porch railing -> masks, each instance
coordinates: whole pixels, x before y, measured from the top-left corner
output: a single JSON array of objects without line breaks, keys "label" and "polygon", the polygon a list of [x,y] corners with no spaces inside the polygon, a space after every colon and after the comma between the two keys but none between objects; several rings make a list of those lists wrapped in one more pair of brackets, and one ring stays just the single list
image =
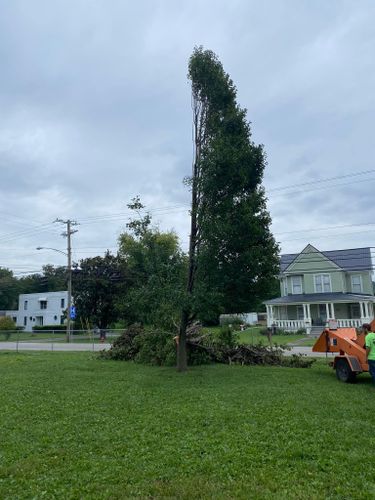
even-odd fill
[{"label": "porch railing", "polygon": [[286,330],[294,331],[303,328],[305,328],[305,322],[302,320],[277,320],[279,319],[273,321],[275,325]]},{"label": "porch railing", "polygon": [[339,328],[352,327],[361,327],[362,325],[365,321],[364,319],[337,319],[337,325]]},{"label": "porch railing", "polygon": [[[305,328],[309,326],[311,327],[311,322],[307,325],[304,320],[284,320],[276,319],[272,322],[278,327],[287,330],[292,331],[296,331],[296,330]],[[336,319],[338,328],[352,327],[356,327],[358,328],[362,326],[362,324],[366,322],[366,317],[361,319]],[[328,326],[328,321],[326,324],[318,325],[324,328]]]}]

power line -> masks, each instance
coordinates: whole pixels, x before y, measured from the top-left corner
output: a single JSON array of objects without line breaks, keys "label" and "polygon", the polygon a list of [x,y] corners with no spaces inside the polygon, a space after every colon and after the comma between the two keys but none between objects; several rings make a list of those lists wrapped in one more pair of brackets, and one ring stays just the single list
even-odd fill
[{"label": "power line", "polygon": [[346,174],[329,178],[327,178],[319,179],[302,183],[295,184],[282,186],[280,187],[270,189],[268,192],[272,192],[277,191],[284,190],[296,187],[300,187],[319,183],[328,182],[345,178],[354,177],[369,174],[375,173],[375,169],[371,169],[371,170],[362,171],[349,174]]}]

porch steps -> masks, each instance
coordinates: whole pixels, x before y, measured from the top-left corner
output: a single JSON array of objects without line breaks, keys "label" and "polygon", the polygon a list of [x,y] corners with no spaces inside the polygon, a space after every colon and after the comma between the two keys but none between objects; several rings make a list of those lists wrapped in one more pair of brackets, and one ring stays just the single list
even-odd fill
[{"label": "porch steps", "polygon": [[317,337],[321,334],[325,327],[323,326],[313,326],[311,329],[310,336]]}]

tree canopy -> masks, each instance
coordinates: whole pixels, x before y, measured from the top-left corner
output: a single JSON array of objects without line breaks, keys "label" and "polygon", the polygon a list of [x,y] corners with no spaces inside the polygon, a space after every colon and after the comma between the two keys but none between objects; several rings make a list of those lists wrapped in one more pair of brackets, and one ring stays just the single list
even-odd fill
[{"label": "tree canopy", "polygon": [[252,142],[250,125],[246,118],[246,109],[242,109],[236,101],[237,89],[215,54],[198,46],[190,57],[188,74],[192,89],[194,144],[193,172],[188,181],[192,191],[191,228],[187,290],[190,300],[186,304],[182,313],[180,335],[182,340],[178,367],[184,369],[186,355],[183,351],[186,326],[191,319],[209,314],[216,315],[220,312],[248,312],[257,307],[270,291],[271,283],[278,270],[278,247],[270,231],[271,218],[267,210],[265,194],[262,181],[267,159],[262,146]]},{"label": "tree canopy", "polygon": [[118,255],[127,267],[129,278],[128,286],[119,303],[120,315],[130,321],[135,321],[165,327],[177,327],[186,266],[186,259],[180,250],[177,236],[173,231],[163,232],[156,226],[152,225],[151,217],[148,213],[141,215],[140,211],[144,208],[139,199],[135,198],[128,206],[139,214],[127,224],[128,231],[120,235]]}]

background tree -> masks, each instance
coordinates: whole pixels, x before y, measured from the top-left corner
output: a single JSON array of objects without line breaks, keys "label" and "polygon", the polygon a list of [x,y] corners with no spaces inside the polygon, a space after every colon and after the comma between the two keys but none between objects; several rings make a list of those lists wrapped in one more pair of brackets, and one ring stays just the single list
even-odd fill
[{"label": "background tree", "polygon": [[186,370],[186,327],[194,317],[222,312],[247,312],[256,307],[269,293],[270,281],[276,275],[278,267],[278,247],[270,231],[271,218],[266,208],[266,198],[261,184],[266,161],[262,145],[255,145],[251,138],[250,126],[246,119],[246,110],[240,108],[236,101],[236,88],[215,54],[200,47],[195,49],[190,59],[188,76],[191,81],[194,135],[194,155],[192,175],[188,182],[192,191],[191,226],[187,288],[188,299],[182,309],[178,355],[178,370]]},{"label": "background tree", "polygon": [[67,290],[67,274],[65,266],[54,266],[50,264],[47,264],[43,266],[41,273],[35,273],[22,277],[17,280],[18,286],[18,293],[40,293]]},{"label": "background tree", "polygon": [[18,305],[18,296],[19,292],[18,281],[14,276],[12,271],[8,269],[4,268],[0,268],[0,310],[8,310],[17,309]]},{"label": "background tree", "polygon": [[99,256],[83,259],[74,267],[72,275],[74,303],[77,311],[77,323],[85,326],[88,320],[91,326],[95,325],[104,329],[119,318],[116,303],[119,296],[122,292],[126,278],[124,266],[118,257],[107,252],[103,257]]},{"label": "background tree", "polygon": [[173,232],[162,232],[156,227],[151,225],[151,217],[147,213],[142,215],[141,211],[144,207],[137,197],[127,206],[139,215],[127,224],[128,231],[119,237],[119,257],[126,265],[128,272],[129,280],[125,292],[119,302],[120,316],[130,322],[139,322],[167,328],[175,328],[178,323],[181,305],[181,299],[186,268],[186,259],[180,250],[177,235]]}]

